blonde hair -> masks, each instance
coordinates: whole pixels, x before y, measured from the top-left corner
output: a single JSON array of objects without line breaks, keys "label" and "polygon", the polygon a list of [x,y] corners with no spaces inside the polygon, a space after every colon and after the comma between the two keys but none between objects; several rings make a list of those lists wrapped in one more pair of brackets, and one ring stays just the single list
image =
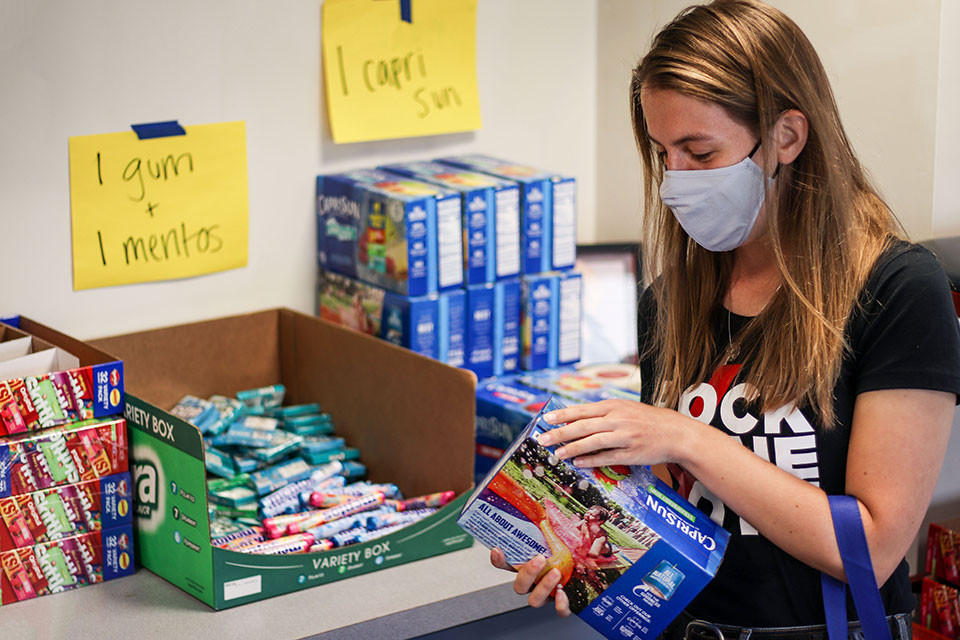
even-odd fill
[{"label": "blonde hair", "polygon": [[[634,70],[630,92],[634,130],[643,166],[646,210],[643,225],[645,271],[654,282],[658,313],[650,349],[657,355],[655,401],[676,407],[685,388],[706,378],[722,363],[715,335],[732,266],[732,253],[710,253],[691,240],[657,195],[664,168],[647,134],[640,96],[642,87],[671,90],[722,106],[732,118],[753,129],[763,142],[784,110],[797,109],[807,117],[809,130],[805,147],[792,163],[782,166],[765,198],[770,236],[782,285],[769,304],[735,338],[745,366],[745,380],[763,400],[763,410],[810,403],[828,428],[834,423],[834,390],[846,348],[844,329],[874,262],[903,233],[898,222],[870,182],[846,137],[826,74],[814,48],[796,24],[778,10],[756,0],[719,0],[684,10],[656,36],[651,49]],[[764,145],[760,153],[772,153],[772,145]]]}]

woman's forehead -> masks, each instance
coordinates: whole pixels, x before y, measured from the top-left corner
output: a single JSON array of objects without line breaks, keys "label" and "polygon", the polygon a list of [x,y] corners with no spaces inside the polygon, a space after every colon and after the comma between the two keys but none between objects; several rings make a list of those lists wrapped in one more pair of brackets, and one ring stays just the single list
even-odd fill
[{"label": "woman's forehead", "polygon": [[650,88],[644,87],[641,91],[641,105],[648,135],[654,142],[663,146],[677,146],[690,142],[724,140],[750,133],[748,128],[732,118],[724,107],[716,103],[693,97],[672,89]]}]

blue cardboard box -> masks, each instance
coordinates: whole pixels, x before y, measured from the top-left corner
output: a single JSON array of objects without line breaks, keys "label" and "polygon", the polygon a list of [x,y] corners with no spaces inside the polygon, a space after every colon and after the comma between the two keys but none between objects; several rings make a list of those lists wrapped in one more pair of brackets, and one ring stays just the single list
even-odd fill
[{"label": "blue cardboard box", "polygon": [[483,478],[530,421],[550,398],[551,394],[543,390],[533,388],[519,382],[516,375],[482,381],[477,385],[476,398],[476,451],[474,475],[477,483]]},{"label": "blue cardboard box", "polygon": [[463,283],[461,201],[458,193],[399,175],[371,169],[317,176],[317,237],[318,263],[320,267],[357,278],[403,295],[420,296],[460,287]]},{"label": "blue cardboard box", "polygon": [[462,194],[462,225],[464,233],[464,284],[469,285],[491,283],[498,279],[515,277],[520,273],[519,186],[514,182],[500,179],[489,175],[458,169],[451,166],[433,162],[423,161],[384,165],[382,169],[442,186]]},{"label": "blue cardboard box", "polygon": [[522,228],[522,273],[529,274],[573,268],[576,260],[576,184],[574,179],[479,154],[440,158],[438,162],[512,181],[519,185]]},{"label": "blue cardboard box", "polygon": [[493,283],[466,287],[467,323],[467,354],[465,367],[475,372],[480,380],[517,371],[520,363],[520,336],[522,293],[521,280],[514,278]]},{"label": "blue cardboard box", "polygon": [[534,389],[538,389],[576,404],[583,404],[612,399],[626,399],[641,402],[641,395],[636,391],[616,386],[615,384],[605,382],[587,374],[579,372],[574,367],[562,367],[554,369],[548,369],[518,374],[515,379],[520,383]]},{"label": "blue cardboard box", "polygon": [[498,281],[494,286],[494,309],[495,313],[494,336],[495,351],[494,356],[494,375],[499,376],[518,371],[520,367],[520,357],[522,306],[522,286],[519,278]]},{"label": "blue cardboard box", "polygon": [[522,368],[529,371],[573,364],[579,361],[581,352],[582,277],[576,272],[551,272],[550,273],[523,276],[522,327]]},{"label": "blue cardboard box", "polygon": [[466,343],[466,296],[462,288],[429,296],[409,297],[333,272],[321,269],[319,273],[317,295],[317,315],[330,322],[352,328],[459,368],[465,365]]},{"label": "blue cardboard box", "polygon": [[557,568],[572,611],[606,637],[654,640],[716,574],[729,540],[728,533],[656,477],[648,467],[618,466],[581,469],[556,457],[553,447],[539,445],[535,436],[556,427],[542,420],[542,413],[564,406],[552,397],[468,497],[457,523],[485,546],[503,549],[508,563],[521,565],[539,553],[547,557],[546,570]]}]

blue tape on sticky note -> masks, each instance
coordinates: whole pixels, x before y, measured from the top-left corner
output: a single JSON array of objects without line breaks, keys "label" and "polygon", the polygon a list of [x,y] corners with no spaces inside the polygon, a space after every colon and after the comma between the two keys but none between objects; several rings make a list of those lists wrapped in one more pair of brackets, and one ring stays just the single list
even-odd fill
[{"label": "blue tape on sticky note", "polygon": [[408,23],[412,23],[411,0],[400,0],[401,20]]},{"label": "blue tape on sticky note", "polygon": [[131,125],[140,140],[183,135],[186,133],[183,127],[175,120],[151,123],[137,124]]}]

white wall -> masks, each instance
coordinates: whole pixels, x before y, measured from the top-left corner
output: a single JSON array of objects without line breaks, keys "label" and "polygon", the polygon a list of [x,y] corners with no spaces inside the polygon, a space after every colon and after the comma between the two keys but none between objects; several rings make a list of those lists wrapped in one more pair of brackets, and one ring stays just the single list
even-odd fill
[{"label": "white wall", "polygon": [[937,103],[937,125],[933,204],[933,237],[960,235],[960,155],[960,77],[960,3],[955,0],[943,0],[941,10],[939,71]]},{"label": "white wall", "polygon": [[[484,152],[576,176],[580,190],[581,238],[589,238],[595,198],[596,118],[595,83],[597,29],[595,0],[480,0],[478,11],[478,74],[483,128],[477,132],[384,142],[334,145],[326,122],[320,52],[320,0],[292,0],[281,3],[230,0],[100,1],[4,0],[0,2],[0,264],[7,276],[0,288],[0,314],[22,313],[83,339],[282,305],[312,311],[315,256],[314,179],[320,173],[463,152]],[[127,130],[130,124],[170,119],[189,125],[234,120],[246,121],[250,209],[249,263],[246,268],[192,279],[73,292],[72,288],[67,137]]]}]

